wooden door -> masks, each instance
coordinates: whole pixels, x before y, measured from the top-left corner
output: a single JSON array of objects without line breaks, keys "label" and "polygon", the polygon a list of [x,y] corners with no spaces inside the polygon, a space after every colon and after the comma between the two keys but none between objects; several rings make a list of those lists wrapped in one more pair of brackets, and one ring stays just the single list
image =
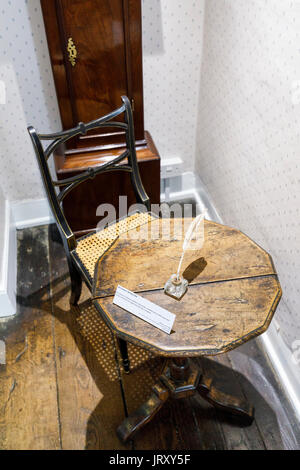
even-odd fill
[{"label": "wooden door", "polygon": [[[144,140],[143,103],[142,59],[141,32],[141,0],[41,0],[54,76],[62,119],[64,128],[69,128],[80,122],[87,122],[112,111],[121,105],[120,97],[125,94],[131,99],[134,106],[136,140]],[[120,142],[125,138],[119,130],[103,129],[97,132],[97,136],[82,136],[78,145],[88,147]]]}]

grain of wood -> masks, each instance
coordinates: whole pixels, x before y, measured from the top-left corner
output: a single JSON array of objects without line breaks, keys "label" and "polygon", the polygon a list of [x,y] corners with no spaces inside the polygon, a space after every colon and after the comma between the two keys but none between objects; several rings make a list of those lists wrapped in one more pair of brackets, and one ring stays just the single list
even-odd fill
[{"label": "grain of wood", "polygon": [[[223,434],[225,441],[225,448],[229,450],[245,450],[249,449],[258,450],[265,450],[265,444],[255,420],[250,427],[243,427],[238,419],[216,409],[216,420],[222,428]],[[242,400],[246,398],[240,382],[242,379],[239,374],[232,369],[228,354],[223,354],[211,359],[207,359],[201,358],[200,362],[204,375],[213,376],[215,380],[213,385],[223,392],[230,394]],[[247,382],[247,387],[252,387],[251,383]],[[250,399],[249,403],[253,403]]]},{"label": "grain of wood", "polygon": [[[101,257],[95,282],[94,297],[106,297],[115,293],[118,283],[130,290],[137,292],[144,292],[148,290],[160,289],[165,285],[171,274],[176,273],[182,250],[183,239],[192,219],[157,219],[121,235],[105,254]],[[205,241],[202,250],[188,250],[185,255],[183,264],[184,276],[191,284],[208,283],[276,274],[271,258],[267,253],[240,231],[209,221],[205,221]]]},{"label": "grain of wood", "polygon": [[126,312],[114,304],[111,296],[96,301],[95,305],[99,304],[112,327],[130,341],[164,356],[184,356],[215,355],[232,349],[262,332],[266,329],[272,317],[274,309],[278,302],[278,281],[273,277],[268,278],[259,278],[245,279],[220,283],[190,286],[187,295],[179,302],[165,295],[163,290],[149,291],[142,294],[144,298],[175,314],[176,318],[171,335],[166,335],[165,333],[140,319]]},{"label": "grain of wood", "polygon": [[[180,302],[164,294],[163,287],[171,273],[175,272],[181,255],[182,239],[190,220],[155,220],[121,235],[100,258],[96,267],[93,293],[95,306],[112,329],[124,339],[162,357],[204,356],[215,355],[234,349],[267,329],[281,296],[281,291],[274,266],[269,255],[238,230],[205,221],[205,243],[201,252],[188,251],[185,261],[186,265],[184,276],[190,283],[188,291]],[[219,448],[244,449],[249,448],[264,449],[264,443],[255,423],[249,432],[237,429],[230,434],[231,426],[217,418],[221,414],[217,411],[213,423],[215,439],[201,440],[202,429],[201,420],[206,412],[214,414],[206,404],[197,418],[191,403],[197,406],[201,398],[187,398],[185,405],[168,403],[151,422],[134,437],[135,448],[148,447],[150,431],[155,429],[163,447],[165,443],[166,427],[160,423],[164,412],[172,416],[172,431],[168,445],[174,450],[178,444],[191,448]],[[113,304],[113,297],[118,284],[137,293],[148,300],[175,314],[176,318],[171,335],[165,333]],[[216,367],[222,372],[219,387],[213,382],[209,387],[212,403],[223,403],[228,412],[227,400],[248,410],[243,392],[232,370],[217,362],[204,360],[204,371],[211,378]],[[149,395],[156,378],[147,379],[148,366],[133,370],[134,377],[123,378],[127,407],[133,421],[126,421],[122,426],[121,435],[125,436],[130,422],[135,424],[138,416],[133,413],[147,398],[144,389],[147,384]],[[185,429],[193,429],[191,442]],[[183,423],[180,409],[184,409],[185,419]],[[204,397],[208,394],[204,385]]]},{"label": "grain of wood", "polygon": [[[119,381],[118,366],[115,360],[115,353],[111,332],[98,316],[95,319],[95,311],[88,298],[90,293],[85,288],[80,307],[70,309],[69,298],[69,293],[65,291],[66,285],[69,292],[69,280],[67,275],[60,283],[55,281],[67,274],[67,266],[62,247],[58,244],[50,243],[51,268],[52,278],[53,314],[55,318],[54,330],[57,373],[62,448],[66,450],[95,449],[122,449],[129,448],[120,443],[114,431],[125,416]],[[92,338],[89,332],[92,328],[97,334],[97,338]]]},{"label": "grain of wood", "polygon": [[[51,249],[53,301],[56,306],[54,310],[56,326],[59,333],[55,356],[51,350],[53,336],[51,307],[47,302],[47,286],[49,279],[44,263],[47,259],[47,234],[45,230],[30,229],[22,232],[22,267],[19,263],[19,287],[21,314],[11,325],[6,333],[1,333],[1,339],[5,339],[8,354],[6,365],[0,365],[0,391],[2,411],[0,415],[0,449],[28,449],[33,448],[60,449],[60,428],[66,448],[99,448],[103,445],[109,447],[108,441],[113,438],[116,449],[123,449],[122,445],[115,437],[116,428],[124,416],[124,409],[113,416],[114,424],[103,425],[103,400],[96,384],[103,374],[111,384],[112,359],[104,360],[103,349],[108,341],[99,334],[102,328],[101,320],[85,300],[89,294],[85,289],[81,311],[73,315],[69,308],[69,280],[62,248]],[[257,449],[261,444],[256,433],[258,429],[265,448],[280,448],[295,445],[282,438],[283,434],[300,436],[295,417],[282,388],[277,384],[274,372],[254,340],[228,354],[237,369],[247,377],[246,382],[238,374],[233,380],[241,386],[246,396],[256,407],[256,423],[249,428],[242,428],[221,413],[216,411],[200,397],[170,403],[134,440],[135,449],[190,449],[240,448]],[[148,375],[155,381],[156,360],[146,351],[129,344],[129,353],[133,368],[132,376],[122,377],[127,405],[130,412],[148,396],[151,386],[147,379]],[[63,418],[59,424],[56,388],[52,389],[55,372],[55,357],[59,362],[59,399]],[[229,366],[227,355],[221,355],[214,358],[223,365]],[[121,396],[120,391],[112,390],[111,394]],[[75,337],[80,337],[79,348]],[[289,421],[282,419],[285,413]],[[92,392],[87,391],[87,383]],[[261,390],[268,392],[266,397]],[[138,378],[135,372],[138,368]]]},{"label": "grain of wood", "polygon": [[[174,219],[155,219],[120,236],[100,258],[96,266],[93,292],[94,304],[110,327],[122,338],[163,356],[187,356],[216,355],[233,349],[265,331],[268,327],[281,297],[281,289],[272,260],[266,252],[241,232],[209,221],[205,221],[205,243],[200,251],[188,250],[185,262],[186,266],[184,276],[189,279],[190,283],[187,293],[179,301],[164,294],[164,286],[171,274],[175,272],[181,255],[182,235],[190,224],[190,220]],[[137,293],[150,301],[175,314],[176,318],[171,335],[167,334],[113,304],[113,296],[118,285]],[[166,233],[168,239],[163,239]]]},{"label": "grain of wood", "polygon": [[260,348],[259,340],[253,342],[244,344],[239,350],[229,353],[228,357],[233,368],[238,371],[238,378],[243,389],[244,393],[248,400],[255,403],[256,409],[256,420],[257,426],[268,450],[284,449],[295,450],[300,449],[300,434],[299,425],[294,413],[290,409],[287,397],[284,392],[284,386],[279,381],[267,358],[262,352]]},{"label": "grain of wood", "polygon": [[8,450],[56,450],[61,448],[60,440],[53,339],[52,333],[53,321],[49,297],[49,259],[47,250],[45,228],[37,228],[24,231],[19,235],[18,259],[23,261],[19,262],[18,277],[18,315],[10,324],[5,338],[6,348],[6,365],[0,368],[0,392],[1,396],[0,415],[0,448]]}]

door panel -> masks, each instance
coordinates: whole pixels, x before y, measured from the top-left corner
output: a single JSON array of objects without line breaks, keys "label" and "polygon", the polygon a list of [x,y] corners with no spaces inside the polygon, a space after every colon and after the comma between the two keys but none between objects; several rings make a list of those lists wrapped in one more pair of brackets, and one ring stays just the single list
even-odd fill
[{"label": "door panel", "polygon": [[[137,141],[144,141],[143,79],[142,70],[142,53],[141,0],[41,0],[51,60],[61,115],[64,129],[68,129],[80,122],[87,122],[97,118],[121,106],[121,96],[125,94],[134,104],[135,137]],[[91,133],[68,143],[68,148],[83,148],[113,145],[124,142],[124,133],[114,129],[103,129],[95,131],[94,137]]]},{"label": "door panel", "polygon": [[69,59],[70,78],[72,82],[71,91],[75,105],[76,121],[88,122],[120,106],[120,96],[128,93],[127,86],[125,50],[122,0],[111,0],[107,1],[99,0],[62,0],[61,3],[65,33],[65,47],[68,48],[68,41],[71,37],[77,50],[76,65],[72,66]]}]

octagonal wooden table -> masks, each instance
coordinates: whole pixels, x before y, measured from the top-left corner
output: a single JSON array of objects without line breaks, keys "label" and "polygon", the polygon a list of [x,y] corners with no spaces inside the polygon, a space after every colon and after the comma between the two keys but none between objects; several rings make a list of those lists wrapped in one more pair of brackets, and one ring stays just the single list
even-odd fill
[{"label": "octagonal wooden table", "polygon": [[[190,358],[202,356],[214,356],[231,350],[266,331],[281,297],[281,289],[272,259],[269,254],[238,230],[205,220],[205,242],[201,251],[188,251],[184,260],[184,276],[189,282],[188,292],[179,301],[164,294],[164,286],[170,275],[176,272],[182,249],[182,237],[192,219],[152,219],[147,223],[118,237],[99,260],[96,266],[94,279],[93,302],[103,318],[119,337],[167,358],[166,364],[158,383],[154,386],[149,400],[119,426],[117,432],[122,441],[127,441],[152,418],[169,398],[183,398],[198,392],[209,402],[224,411],[239,415],[248,423],[252,423],[254,410],[251,405],[223,392],[215,387],[213,377],[202,377],[201,371]],[[113,300],[118,284],[165,308],[176,315],[173,331],[169,335],[113,304]]]}]

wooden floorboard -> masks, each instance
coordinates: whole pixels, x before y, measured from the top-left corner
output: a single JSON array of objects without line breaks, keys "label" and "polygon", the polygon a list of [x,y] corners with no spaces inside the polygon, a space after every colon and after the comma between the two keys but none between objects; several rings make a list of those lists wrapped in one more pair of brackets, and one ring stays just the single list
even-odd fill
[{"label": "wooden floorboard", "polygon": [[[216,409],[216,418],[222,428],[224,437],[226,442],[225,447],[230,450],[245,450],[249,449],[256,450],[265,450],[265,444],[259,430],[255,419],[251,426],[243,426],[238,418],[227,414]],[[210,359],[204,358],[200,360],[203,365],[204,370],[204,374],[206,370],[210,374],[218,378],[215,386],[224,392],[234,396],[242,400],[246,398],[244,392],[239,380],[238,374],[233,371],[229,359],[228,354],[224,354]]]},{"label": "wooden floorboard", "polygon": [[259,340],[256,339],[229,353],[228,356],[232,367],[239,372],[237,377],[248,400],[255,404],[255,416],[256,424],[268,450],[289,449],[300,449],[300,436],[299,423],[291,406],[266,355],[261,348]]},{"label": "wooden floorboard", "polygon": [[216,410],[199,396],[168,403],[148,425],[126,446],[120,443],[115,431],[125,416],[127,409],[130,413],[147,398],[163,367],[163,360],[152,356],[142,349],[129,345],[129,351],[132,367],[130,375],[124,374],[115,340],[110,331],[91,304],[88,291],[85,287],[79,308],[69,308],[70,284],[63,247],[58,243],[56,228],[50,237],[47,226],[19,231],[18,304],[18,316],[0,328],[0,339],[4,339],[7,351],[7,364],[0,366],[0,449],[134,449],[138,450],[247,449],[300,449],[299,426],[292,409],[262,349],[256,341],[252,341],[232,352],[207,360],[204,369],[216,368],[222,385],[253,402],[256,409],[255,420],[251,426],[243,427],[238,421]]},{"label": "wooden floorboard", "polygon": [[53,318],[51,314],[49,288],[49,260],[46,227],[24,230],[18,234],[18,316],[6,325],[6,329],[1,332],[6,345],[6,366],[0,366],[0,449],[18,449],[22,450],[45,449],[53,450],[61,448],[60,440],[54,350],[52,330],[53,326]]},{"label": "wooden floorboard", "polygon": [[125,446],[121,444],[116,435],[115,431],[120,421],[125,417],[123,401],[121,394],[118,367],[115,358],[115,348],[111,332],[99,317],[89,300],[83,301],[89,297],[89,291],[85,288],[78,308],[70,308],[69,299],[70,293],[66,259],[61,245],[52,239],[50,235],[51,279],[53,314],[55,319],[54,332],[58,385],[58,396],[60,417],[62,448],[66,450],[85,449],[93,450],[100,449],[130,449],[130,445]]}]

